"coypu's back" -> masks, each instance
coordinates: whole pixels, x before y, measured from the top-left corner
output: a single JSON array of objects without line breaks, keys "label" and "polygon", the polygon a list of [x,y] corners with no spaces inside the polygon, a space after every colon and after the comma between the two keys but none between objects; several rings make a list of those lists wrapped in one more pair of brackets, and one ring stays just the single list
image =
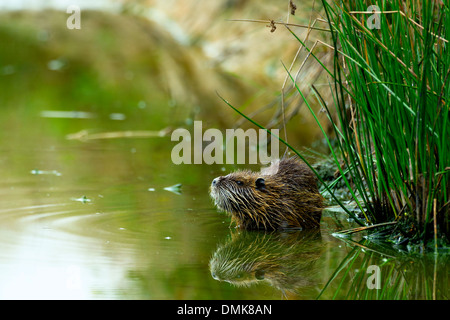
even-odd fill
[{"label": "coypu's back", "polygon": [[233,220],[240,228],[255,229],[315,228],[319,226],[323,204],[323,199],[318,190],[316,177],[307,165],[293,158],[286,158],[273,162],[270,167],[263,169],[259,172],[243,171],[237,171],[213,180],[210,194],[219,208],[231,214]]}]

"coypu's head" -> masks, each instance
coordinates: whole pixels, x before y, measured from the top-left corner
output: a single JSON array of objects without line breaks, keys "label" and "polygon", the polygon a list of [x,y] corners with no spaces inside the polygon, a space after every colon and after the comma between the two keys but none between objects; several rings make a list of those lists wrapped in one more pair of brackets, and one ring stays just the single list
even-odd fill
[{"label": "coypu's head", "polygon": [[[274,229],[296,227],[318,226],[317,211],[322,208],[322,197],[318,191],[315,177],[306,165],[290,158],[274,162],[271,166],[255,173],[247,170],[234,172],[227,175],[215,178],[211,183],[210,194],[218,208],[230,214],[233,221],[242,228],[259,229]],[[305,214],[310,211],[315,211],[312,216]]]}]

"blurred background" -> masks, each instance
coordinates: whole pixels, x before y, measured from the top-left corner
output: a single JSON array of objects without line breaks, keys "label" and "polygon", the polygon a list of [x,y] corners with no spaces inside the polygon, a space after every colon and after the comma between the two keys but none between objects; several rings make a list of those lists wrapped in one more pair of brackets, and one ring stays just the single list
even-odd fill
[{"label": "blurred background", "polygon": [[[28,111],[81,111],[101,114],[122,113],[135,129],[161,129],[168,125],[182,126],[192,124],[193,120],[201,120],[213,126],[231,127],[240,119],[239,127],[249,125],[219,99],[216,92],[249,115],[259,112],[254,118],[262,124],[272,127],[280,126],[280,94],[286,74],[281,62],[291,65],[298,47],[298,41],[282,26],[272,34],[266,24],[230,21],[232,19],[272,19],[285,21],[289,11],[285,1],[266,1],[262,4],[252,0],[220,1],[104,1],[3,1],[1,5],[2,47],[1,53],[2,69],[2,105],[22,109],[25,104]],[[296,146],[310,146],[320,138],[315,125],[310,125],[311,116],[307,110],[300,112],[301,100],[293,102],[288,114],[297,115],[296,123],[290,126]],[[306,25],[320,16],[318,6],[313,2],[299,5],[296,16],[290,16],[290,22]],[[310,59],[298,79],[307,88],[321,73],[321,67]],[[72,14],[65,12],[73,4],[81,9],[81,29],[67,29],[67,21]],[[309,44],[320,38],[320,33],[312,31]],[[319,46],[318,57],[331,54]],[[297,59],[299,64],[307,54],[305,53]],[[304,29],[297,28],[301,36]],[[321,85],[327,85],[326,79]]]}]

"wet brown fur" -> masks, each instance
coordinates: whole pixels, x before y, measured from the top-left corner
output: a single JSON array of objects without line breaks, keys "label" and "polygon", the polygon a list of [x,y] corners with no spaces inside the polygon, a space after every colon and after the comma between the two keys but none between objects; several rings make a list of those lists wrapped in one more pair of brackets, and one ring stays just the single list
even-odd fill
[{"label": "wet brown fur", "polygon": [[294,158],[286,158],[275,162],[270,167],[262,169],[259,173],[247,170],[234,172],[214,179],[210,191],[211,196],[214,200],[217,207],[232,215],[232,220],[238,227],[246,229],[262,229],[271,230],[278,229],[299,228],[303,229],[319,227],[323,206],[323,198],[318,190],[316,177],[307,165]]}]

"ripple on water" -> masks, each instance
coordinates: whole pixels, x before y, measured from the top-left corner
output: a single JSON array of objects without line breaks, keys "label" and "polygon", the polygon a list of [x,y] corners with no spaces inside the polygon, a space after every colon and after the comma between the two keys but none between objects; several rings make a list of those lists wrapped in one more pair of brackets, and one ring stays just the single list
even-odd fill
[{"label": "ripple on water", "polygon": [[[169,270],[183,263],[189,265],[197,265],[198,250],[208,242],[214,242],[209,246],[214,247],[217,240],[213,238],[218,227],[227,234],[228,230],[225,214],[221,216],[213,209],[191,209],[171,204],[165,206],[130,202],[126,204],[113,205],[101,199],[88,202],[71,201],[69,197],[58,197],[62,202],[56,202],[54,198],[45,198],[39,203],[14,207],[14,201],[7,203],[9,207],[0,209],[0,285],[0,298],[114,298],[121,295],[119,288],[129,281],[127,274],[144,270]],[[75,273],[76,290],[66,283]],[[158,271],[144,271],[148,277],[157,277]]]},{"label": "ripple on water", "polygon": [[150,262],[137,260],[143,250],[153,250],[163,236],[154,234],[151,225],[155,219],[161,223],[170,216],[161,214],[156,218],[157,213],[141,212],[124,207],[104,208],[100,212],[95,205],[65,202],[18,207],[0,210],[0,284],[0,298],[77,298],[114,297],[119,294],[117,286],[125,281],[127,272],[135,268],[140,264],[146,264]]},{"label": "ripple on water", "polygon": [[177,241],[183,237],[179,234],[189,234],[196,228],[216,228],[218,223],[223,224],[225,219],[217,219],[216,212],[181,209],[175,210],[160,210],[150,211],[146,209],[138,209],[125,206],[107,207],[100,208],[90,203],[85,204],[69,202],[18,207],[0,210],[0,240],[3,247],[7,245],[14,247],[16,245],[33,247],[39,245],[44,241],[54,241],[68,250],[77,247],[90,247],[94,244],[101,245],[119,245],[119,250],[133,250],[134,245],[146,245],[150,250],[164,240]]}]

